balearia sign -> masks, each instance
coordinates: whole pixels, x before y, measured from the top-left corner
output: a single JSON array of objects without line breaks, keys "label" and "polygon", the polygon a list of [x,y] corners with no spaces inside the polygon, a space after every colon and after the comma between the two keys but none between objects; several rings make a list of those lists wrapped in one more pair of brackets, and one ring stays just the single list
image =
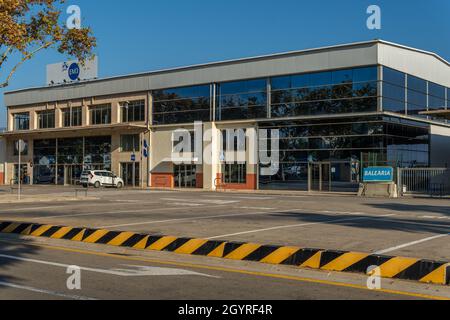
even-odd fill
[{"label": "balearia sign", "polygon": [[394,171],[392,167],[368,167],[363,170],[363,181],[366,182],[393,182],[394,176]]}]

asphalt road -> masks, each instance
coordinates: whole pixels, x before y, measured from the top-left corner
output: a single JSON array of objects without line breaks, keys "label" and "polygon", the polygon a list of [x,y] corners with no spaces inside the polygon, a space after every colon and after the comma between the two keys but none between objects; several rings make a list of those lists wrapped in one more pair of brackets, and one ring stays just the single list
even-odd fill
[{"label": "asphalt road", "polygon": [[9,220],[81,227],[104,228],[121,231],[128,231],[184,237],[201,238],[328,249],[367,252],[446,261],[450,261],[450,248],[448,244],[450,232],[450,200],[428,199],[363,199],[345,196],[273,195],[249,193],[171,192],[132,190],[92,190],[89,195],[97,200],[52,202],[52,196],[73,196],[73,189],[36,187],[25,190],[25,194],[41,194],[43,202],[23,203],[0,203],[0,220]]},{"label": "asphalt road", "polygon": [[[76,300],[83,299],[143,299],[158,300],[163,299],[186,300],[212,300],[219,299],[238,300],[242,299],[271,300],[293,299],[298,300],[333,299],[346,300],[350,299],[369,300],[421,299],[417,296],[376,291],[353,287],[348,284],[302,278],[289,268],[288,273],[252,271],[236,268],[227,269],[211,266],[160,260],[153,262],[143,257],[135,256],[130,252],[120,255],[114,255],[80,249],[67,249],[23,243],[3,238],[0,242],[0,299]],[[81,290],[69,290],[66,283],[71,275],[67,273],[69,266],[77,266],[81,271]]]}]

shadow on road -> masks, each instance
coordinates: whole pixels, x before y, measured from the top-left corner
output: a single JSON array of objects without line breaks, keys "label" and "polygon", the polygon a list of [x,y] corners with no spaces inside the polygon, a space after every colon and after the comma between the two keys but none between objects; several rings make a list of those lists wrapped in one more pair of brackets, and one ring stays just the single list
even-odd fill
[{"label": "shadow on road", "polygon": [[402,212],[415,212],[434,213],[442,214],[450,217],[450,206],[444,206],[422,205],[413,204],[415,205],[408,204],[392,203],[385,203],[383,204],[370,204],[371,208]]},{"label": "shadow on road", "polygon": [[395,217],[381,217],[367,218],[367,216],[350,215],[341,215],[333,216],[315,213],[295,213],[294,211],[287,213],[275,213],[270,215],[279,218],[297,218],[300,223],[319,223],[323,225],[343,226],[361,229],[383,230],[390,231],[397,231],[413,233],[433,233],[442,234],[450,232],[450,222],[444,221],[431,221],[408,219]]},{"label": "shadow on road", "polygon": [[[38,253],[39,248],[34,246],[17,243],[14,241],[18,238],[3,237],[5,236],[0,235],[0,282],[17,282],[21,280],[15,276],[6,275],[6,271],[10,274],[16,274],[13,269],[17,266],[25,262],[5,257],[7,256],[19,258],[31,258],[29,257]],[[0,285],[0,291],[2,288]]]}]

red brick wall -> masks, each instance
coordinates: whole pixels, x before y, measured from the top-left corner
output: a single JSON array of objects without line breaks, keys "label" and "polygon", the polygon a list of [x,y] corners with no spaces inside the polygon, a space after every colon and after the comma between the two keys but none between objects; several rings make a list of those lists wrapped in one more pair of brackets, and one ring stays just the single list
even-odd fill
[{"label": "red brick wall", "polygon": [[203,187],[203,173],[197,173],[196,176],[196,188],[202,189]]},{"label": "red brick wall", "polygon": [[174,188],[174,178],[172,173],[152,173],[151,180],[151,186],[155,188]]}]

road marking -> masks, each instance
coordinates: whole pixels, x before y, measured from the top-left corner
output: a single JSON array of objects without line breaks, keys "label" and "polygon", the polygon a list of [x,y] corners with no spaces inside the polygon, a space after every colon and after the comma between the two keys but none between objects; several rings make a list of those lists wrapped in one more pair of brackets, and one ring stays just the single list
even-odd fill
[{"label": "road marking", "polygon": [[54,291],[42,289],[40,289],[28,286],[19,285],[11,283],[0,281],[0,286],[12,288],[22,290],[38,293],[46,294],[50,295],[64,298],[74,300],[97,300],[97,299],[80,296],[70,295]]},{"label": "road marking", "polygon": [[171,201],[178,202],[183,201],[183,203],[192,203],[199,204],[197,203],[204,204],[212,204],[221,205],[237,203],[240,201],[232,200],[207,200],[203,199],[198,200],[198,199],[193,200],[189,199],[171,198],[161,198],[161,200],[166,201]]},{"label": "road marking", "polygon": [[167,211],[184,209],[186,208],[178,207],[173,207],[169,208],[147,209],[121,211],[99,212],[95,212],[76,214],[63,215],[49,216],[43,216],[36,218],[29,219],[32,220],[36,220],[51,219],[58,218],[75,217],[92,216],[101,215],[114,214],[135,213],[145,213]]},{"label": "road marking", "polygon": [[259,207],[239,207],[242,209],[260,210],[276,210],[275,208],[271,208]]},{"label": "road marking", "polygon": [[106,229],[122,227],[126,227],[142,225],[158,224],[163,223],[179,222],[184,221],[199,220],[219,218],[234,217],[245,216],[260,215],[278,213],[283,213],[296,211],[296,209],[290,209],[288,210],[284,210],[273,212],[264,211],[264,212],[243,213],[237,214],[226,214],[210,216],[201,216],[185,218],[170,219],[166,220],[154,221],[147,221],[135,223],[124,224],[108,226],[103,226],[98,228]]},{"label": "road marking", "polygon": [[[170,276],[193,275],[199,276],[219,278],[217,277],[190,271],[186,270],[170,268],[164,268],[143,266],[125,265],[132,268],[132,269],[119,268],[110,270],[104,269],[93,268],[85,267],[78,267],[84,271],[97,273],[124,277],[132,277],[155,276]],[[47,261],[32,259],[0,254],[0,258],[4,258],[5,259],[32,263],[46,265],[68,269],[66,268],[73,266],[73,264],[71,265]]]},{"label": "road marking", "polygon": [[404,248],[413,246],[419,244],[420,244],[434,240],[446,237],[450,235],[450,233],[446,234],[444,234],[431,237],[420,240],[407,243],[397,246],[383,250],[375,252],[374,254],[378,254],[380,255],[388,253],[399,250]]},{"label": "road marking", "polygon": [[235,236],[254,233],[284,229],[291,228],[310,226],[315,225],[327,223],[335,223],[340,222],[360,220],[371,219],[377,219],[380,217],[388,217],[395,216],[395,214],[386,215],[370,217],[371,216],[353,218],[349,218],[330,220],[326,220],[319,222],[290,225],[279,226],[275,227],[260,229],[253,230],[242,232],[217,236],[206,238],[208,240],[212,240],[221,238],[225,238]]},{"label": "road marking", "polygon": [[[0,242],[12,244],[12,243],[43,248],[50,250],[82,254],[121,260],[145,262],[146,263],[153,263],[163,265],[167,265],[187,268],[191,268],[230,273],[277,279],[288,280],[308,283],[319,284],[356,289],[366,291],[373,291],[364,286],[327,280],[323,280],[294,276],[251,271],[235,269],[223,267],[217,267],[205,265],[199,265],[192,263],[187,263],[168,261],[139,257],[133,257],[114,254],[97,252],[78,249],[73,249],[33,243],[25,243],[22,241],[14,241],[0,240]],[[435,296],[424,294],[385,289],[375,291],[384,293],[418,298],[436,300],[450,300],[450,298],[441,296]]]}]

